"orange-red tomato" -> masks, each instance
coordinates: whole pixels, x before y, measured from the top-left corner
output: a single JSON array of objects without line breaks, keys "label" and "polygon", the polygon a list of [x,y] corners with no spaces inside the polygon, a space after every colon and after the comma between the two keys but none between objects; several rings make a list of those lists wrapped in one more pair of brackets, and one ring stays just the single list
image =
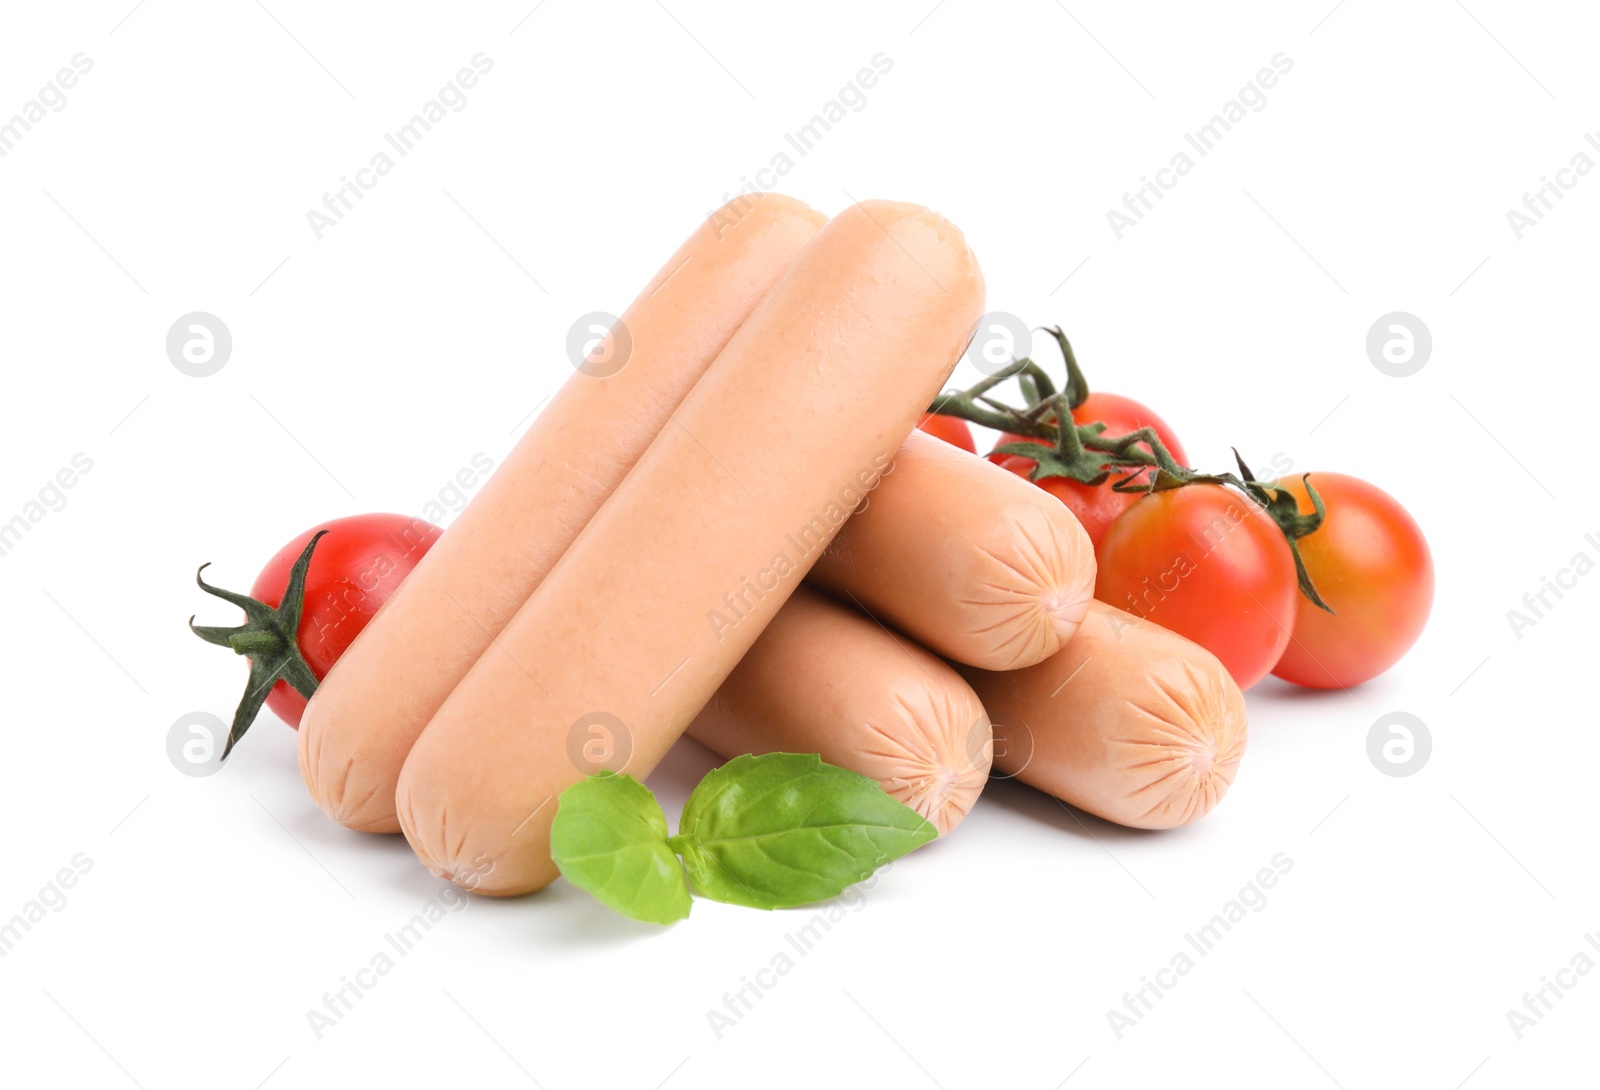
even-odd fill
[{"label": "orange-red tomato", "polygon": [[968,423],[960,418],[935,414],[924,414],[917,428],[976,455],[976,445]]},{"label": "orange-red tomato", "polygon": [[1246,496],[1222,485],[1194,484],[1140,497],[1115,521],[1105,535],[1099,555],[1096,598],[1190,638],[1217,656],[1243,690],[1260,681],[1280,660],[1295,624],[1299,593],[1292,553],[1278,525]]},{"label": "orange-red tomato", "polygon": [[[1402,657],[1418,639],[1430,612],[1434,594],[1434,572],[1430,551],[1418,525],[1398,502],[1376,487],[1357,478],[1335,473],[1312,473],[1311,482],[1325,502],[1327,517],[1320,528],[1299,540],[1298,546],[1312,583],[1333,613],[1306,604],[1299,610],[1291,642],[1272,672],[1290,682],[1314,688],[1348,688],[1383,673]],[[1302,480],[1279,482],[1298,499],[1303,512],[1312,508]]]}]

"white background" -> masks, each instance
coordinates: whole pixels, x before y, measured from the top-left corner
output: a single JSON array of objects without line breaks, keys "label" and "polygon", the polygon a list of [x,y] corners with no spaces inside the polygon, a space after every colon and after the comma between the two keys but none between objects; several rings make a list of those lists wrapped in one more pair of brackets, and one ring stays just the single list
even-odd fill
[{"label": "white background", "polygon": [[[1600,932],[1593,809],[1595,608],[1600,578],[1579,583],[1519,639],[1506,613],[1592,543],[1593,274],[1600,177],[1586,176],[1520,241],[1505,216],[1600,129],[1592,10],[1500,0],[1123,6],[1097,0],[789,5],[551,0],[462,5],[128,1],[6,6],[0,17],[0,119],[17,110],[80,51],[94,69],[0,161],[3,403],[0,522],[81,451],[94,467],[0,564],[10,714],[0,784],[6,850],[0,919],[20,910],[79,852],[93,868],[0,962],[8,1074],[27,1084],[168,1087],[411,1085],[458,1079],[494,1086],[1151,1086],[1591,1086],[1600,972],[1585,978],[1518,1040],[1506,1016]],[[452,914],[319,1041],[305,1016],[441,889],[400,841],[335,828],[305,796],[290,731],[266,715],[221,775],[190,780],[167,761],[167,728],[187,712],[231,713],[244,667],[184,632],[185,619],[234,623],[190,582],[202,560],[221,584],[247,589],[261,561],[301,528],[355,510],[419,511],[478,451],[500,461],[534,407],[570,373],[562,343],[578,314],[621,310],[682,238],[881,51],[894,67],[781,185],[827,212],[868,196],[926,202],[963,226],[988,275],[991,307],[1066,326],[1095,385],[1146,400],[1173,422],[1197,463],[1226,468],[1229,450],[1372,478],[1414,510],[1435,549],[1439,598],[1423,641],[1393,672],[1349,694],[1305,694],[1270,680],[1250,693],[1251,745],[1233,793],[1197,826],[1154,836],[1079,818],[1030,790],[997,783],[957,835],[902,862],[719,1041],[706,1017],[811,917],[696,903],[691,919],[666,931],[630,924],[569,887]],[[468,98],[319,242],[305,215],[479,51],[494,64]],[[1279,851],[1294,863],[1268,900],[1119,1040],[1105,1017]],[[1281,51],[1293,71],[1120,242],[1105,216]],[[1419,715],[1432,730],[1433,758],[1410,778],[1381,775],[1365,754],[1369,726],[1392,710]],[[168,326],[197,309],[228,323],[234,354],[214,378],[186,378],[165,357]],[[1435,351],[1413,378],[1379,374],[1363,348],[1375,318],[1402,309],[1428,323]],[[672,814],[711,758],[686,742],[651,779]]]}]

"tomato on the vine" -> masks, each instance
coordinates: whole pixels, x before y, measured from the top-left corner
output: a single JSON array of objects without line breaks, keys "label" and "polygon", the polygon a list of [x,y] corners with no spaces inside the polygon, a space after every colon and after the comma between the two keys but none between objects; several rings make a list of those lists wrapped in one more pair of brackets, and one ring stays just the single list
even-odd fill
[{"label": "tomato on the vine", "polygon": [[[1349,688],[1380,674],[1396,663],[1418,639],[1430,612],[1434,593],[1434,571],[1429,548],[1417,523],[1393,497],[1361,479],[1335,473],[1311,473],[1311,483],[1325,502],[1326,512],[1322,525],[1297,543],[1311,581],[1333,612],[1312,608],[1300,609],[1290,644],[1271,673],[1296,684],[1314,688]],[[1299,479],[1278,484],[1294,495],[1304,511],[1310,506],[1305,487]]]},{"label": "tomato on the vine", "polygon": [[977,454],[977,447],[968,423],[957,417],[930,413],[924,414],[917,426],[919,430],[923,431],[971,453]]},{"label": "tomato on the vine", "polygon": [[[1159,416],[1146,406],[1130,398],[1110,393],[1091,392],[1072,412],[1074,420],[1081,425],[1102,422],[1106,424],[1105,434],[1111,436],[1127,434],[1145,427],[1151,428],[1174,459],[1181,465],[1187,465],[1187,455],[1172,428]],[[1149,451],[1149,444],[1140,444],[1141,449]]]},{"label": "tomato on the vine", "polygon": [[[1061,500],[1083,524],[1098,555],[1101,543],[1110,524],[1141,496],[1136,492],[1116,492],[1112,483],[1128,476],[1128,471],[1114,470],[1107,480],[1098,485],[1090,485],[1065,477],[1045,477],[1034,482]],[[1102,434],[1110,436],[1124,435],[1149,426],[1178,464],[1187,464],[1187,457],[1180,441],[1167,423],[1141,403],[1117,394],[1092,392],[1072,412],[1073,420],[1080,425],[1102,422],[1107,426]],[[988,459],[1028,479],[1037,463],[1024,455],[991,452]],[[998,444],[1040,442],[1034,438],[1004,432]],[[1140,448],[1149,451],[1148,444],[1139,444]]]},{"label": "tomato on the vine", "polygon": [[1217,656],[1242,690],[1261,680],[1281,658],[1293,628],[1298,611],[1298,582],[1292,553],[1280,526],[1247,496],[1220,484],[1198,483],[1144,495],[1119,516],[1106,533],[1099,554],[1096,598],[1190,638]]},{"label": "tomato on the vine", "polygon": [[[1100,422],[1106,425],[1103,434],[1110,436],[1124,435],[1148,426],[1153,430],[1178,464],[1187,464],[1187,456],[1173,429],[1160,417],[1147,407],[1133,399],[1111,393],[1091,392],[1072,412],[1073,421],[1080,426]],[[1003,433],[997,445],[1020,442],[1043,442],[1039,439],[1007,432]],[[998,464],[1009,458],[1020,458],[1030,470],[1035,462],[1022,456],[991,452],[987,457]],[[1139,448],[1149,451],[1149,444],[1139,444]]]}]

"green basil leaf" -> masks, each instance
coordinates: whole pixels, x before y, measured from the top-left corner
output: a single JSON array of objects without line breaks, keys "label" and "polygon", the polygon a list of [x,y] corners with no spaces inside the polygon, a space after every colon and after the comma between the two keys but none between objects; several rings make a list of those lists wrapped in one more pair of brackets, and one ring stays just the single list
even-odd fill
[{"label": "green basil leaf", "polygon": [[604,771],[566,789],[559,798],[551,834],[551,855],[564,877],[616,911],[639,921],[667,924],[689,916],[690,897],[684,871],[669,843],[665,815],[649,788],[628,776]]},{"label": "green basil leaf", "polygon": [[937,830],[915,811],[889,796],[875,780],[822,762],[818,755],[774,754],[738,757],[707,775],[691,794],[671,846],[681,855],[695,890],[712,899],[764,909],[795,907],[833,898],[880,867],[934,838]]}]

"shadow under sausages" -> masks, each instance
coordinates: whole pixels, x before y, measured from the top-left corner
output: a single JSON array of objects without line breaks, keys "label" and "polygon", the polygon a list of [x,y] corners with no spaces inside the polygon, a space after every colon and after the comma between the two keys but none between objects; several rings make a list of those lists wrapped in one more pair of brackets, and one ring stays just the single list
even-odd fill
[{"label": "shadow under sausages", "polygon": [[[452,902],[457,895],[467,898],[468,914],[488,922],[483,925],[494,932],[494,942],[516,946],[521,934],[529,951],[553,946],[608,948],[657,936],[665,929],[660,925],[635,921],[614,911],[562,878],[536,893],[504,898],[458,893],[452,884],[435,877],[420,865],[403,835],[377,836],[338,830],[335,834],[359,839],[366,854],[384,856],[383,885],[409,903]],[[725,762],[721,757],[693,740],[684,737],[648,777],[648,785],[658,798],[673,828],[685,800],[706,773]]]},{"label": "shadow under sausages", "polygon": [[1083,840],[1124,843],[1141,841],[1172,832],[1168,830],[1146,830],[1127,827],[1097,817],[1067,804],[1040,790],[1028,786],[1012,778],[990,778],[978,804],[998,808],[1045,824]]},{"label": "shadow under sausages", "polygon": [[554,947],[611,948],[633,941],[644,941],[663,932],[663,926],[635,921],[616,912],[560,877],[544,890],[512,897],[491,897],[467,893],[445,880],[434,877],[421,867],[402,836],[373,838],[377,850],[394,850],[393,868],[388,871],[386,886],[403,896],[403,904],[427,909],[432,902],[450,916],[462,914],[480,921],[477,925],[494,945],[534,954]]}]

